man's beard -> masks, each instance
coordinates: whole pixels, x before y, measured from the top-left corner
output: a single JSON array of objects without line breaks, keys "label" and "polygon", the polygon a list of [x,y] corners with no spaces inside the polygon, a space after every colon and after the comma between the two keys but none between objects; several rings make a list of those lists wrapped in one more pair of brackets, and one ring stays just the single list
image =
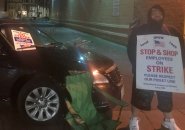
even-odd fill
[{"label": "man's beard", "polygon": [[158,21],[152,19],[151,18],[149,23],[152,27],[153,26],[157,28],[161,28],[163,24],[163,19],[162,19]]}]

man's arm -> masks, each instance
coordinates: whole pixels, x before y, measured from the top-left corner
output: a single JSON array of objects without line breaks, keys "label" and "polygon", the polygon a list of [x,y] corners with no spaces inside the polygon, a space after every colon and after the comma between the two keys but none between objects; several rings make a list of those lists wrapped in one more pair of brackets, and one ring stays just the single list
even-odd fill
[{"label": "man's arm", "polygon": [[182,35],[176,30],[177,35],[179,38],[181,49],[181,54],[182,58],[183,68],[184,72],[183,70],[184,74],[184,85],[185,83],[185,50],[184,39]]},{"label": "man's arm", "polygon": [[136,60],[136,45],[137,43],[136,32],[137,31],[133,30],[130,35],[128,39],[127,51],[128,57],[132,65],[135,64]]},{"label": "man's arm", "polygon": [[172,34],[173,35],[178,37],[179,39],[181,50],[182,60],[183,64],[183,68],[185,68],[185,50],[184,39],[182,35],[178,30],[176,30],[178,29],[173,26],[169,26],[170,30],[170,31]]}]

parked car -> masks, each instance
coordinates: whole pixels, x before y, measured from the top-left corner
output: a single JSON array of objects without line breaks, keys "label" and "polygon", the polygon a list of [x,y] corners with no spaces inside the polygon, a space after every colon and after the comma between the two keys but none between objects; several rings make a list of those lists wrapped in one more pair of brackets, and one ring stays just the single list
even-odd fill
[{"label": "parked car", "polygon": [[[86,46],[87,41],[83,40],[76,40],[68,44],[61,43],[56,41],[45,33],[38,29],[36,24],[18,20],[2,19],[0,21],[0,85],[1,83],[0,92],[1,97],[10,97],[12,104],[16,107],[23,118],[32,122],[39,123],[46,123],[54,120],[67,112],[64,100],[66,98],[71,98],[65,88],[65,78],[72,73],[87,71],[91,72],[94,77],[94,85],[102,87],[102,85],[113,95],[120,95],[120,88],[122,85],[122,78],[115,63],[109,58],[89,50]],[[99,109],[107,107],[102,99],[97,99],[97,92],[93,91],[95,106]]]}]

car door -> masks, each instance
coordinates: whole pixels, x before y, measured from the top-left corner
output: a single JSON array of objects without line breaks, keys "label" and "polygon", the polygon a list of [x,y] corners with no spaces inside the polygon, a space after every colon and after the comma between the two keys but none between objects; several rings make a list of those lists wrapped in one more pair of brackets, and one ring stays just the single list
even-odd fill
[{"label": "car door", "polygon": [[12,55],[10,52],[11,49],[9,47],[11,46],[8,46],[7,42],[1,33],[0,34],[0,98],[6,96],[8,96],[10,94],[10,90],[13,84],[16,80],[17,78],[18,72],[15,66],[16,60]]}]

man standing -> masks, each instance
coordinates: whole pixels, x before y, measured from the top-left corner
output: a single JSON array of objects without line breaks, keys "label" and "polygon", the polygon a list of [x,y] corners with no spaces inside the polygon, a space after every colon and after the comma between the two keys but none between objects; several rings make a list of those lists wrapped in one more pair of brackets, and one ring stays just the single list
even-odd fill
[{"label": "man standing", "polygon": [[[171,92],[157,91],[140,89],[136,88],[136,61],[137,41],[137,36],[141,35],[156,34],[162,34],[174,36],[179,38],[181,49],[181,53],[183,58],[185,55],[183,38],[174,27],[166,26],[168,25],[163,24],[165,13],[163,9],[160,5],[155,5],[150,8],[150,9],[148,13],[148,19],[147,24],[142,25],[134,29],[131,34],[128,41],[128,56],[130,61],[132,65],[132,71],[134,76],[132,90],[132,100],[131,98],[132,109],[131,107],[132,114],[129,125],[130,130],[139,130],[139,123],[138,116],[137,114],[139,109],[142,110],[150,110],[151,108],[151,103],[153,96],[154,92],[156,92],[158,100],[158,109],[162,112],[164,113],[164,120],[161,127],[166,129],[167,130],[181,130],[176,124],[174,119],[171,113],[173,104],[172,101],[172,94]],[[183,59],[183,66],[185,65],[185,61]]]}]

